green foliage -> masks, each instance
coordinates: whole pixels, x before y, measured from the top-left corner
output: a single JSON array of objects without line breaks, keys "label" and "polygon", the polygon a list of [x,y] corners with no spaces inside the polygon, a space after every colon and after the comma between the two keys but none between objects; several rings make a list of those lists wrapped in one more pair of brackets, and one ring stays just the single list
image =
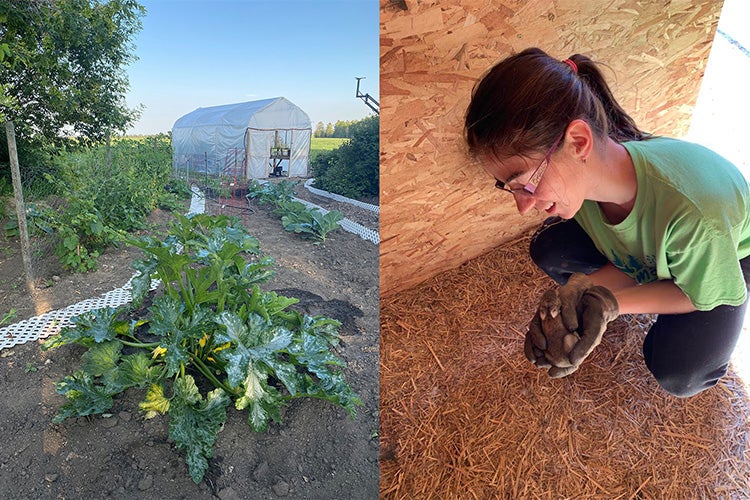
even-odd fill
[{"label": "green foliage", "polygon": [[208,466],[208,461],[213,455],[213,449],[218,433],[226,420],[226,407],[230,404],[230,399],[222,389],[216,389],[208,393],[204,399],[190,374],[177,379],[173,385],[174,394],[170,401],[168,413],[170,418],[169,435],[178,449],[186,453],[186,461],[191,477],[195,483],[200,483]]},{"label": "green foliage", "polygon": [[276,200],[275,205],[273,212],[281,217],[288,215],[300,215],[308,210],[307,206],[299,201],[294,200],[290,199],[285,199],[281,198]]},{"label": "green foliage", "polygon": [[294,197],[296,182],[285,180],[276,183],[268,182],[262,184],[253,179],[248,188],[248,197],[257,199],[260,203],[276,205],[279,201],[290,201]]},{"label": "green foliage", "polygon": [[249,187],[248,197],[253,198],[264,204],[270,204],[274,206],[273,212],[281,217],[281,221],[285,230],[298,234],[303,237],[317,240],[315,244],[324,242],[328,233],[339,228],[338,222],[345,218],[339,211],[330,211],[324,215],[320,210],[308,208],[305,204],[292,199],[294,194],[294,184],[285,180],[277,184],[271,183],[261,184],[254,180]]},{"label": "green foliage", "polygon": [[15,309],[11,309],[8,313],[3,314],[3,315],[0,319],[0,326],[6,324],[14,318],[16,313]]},{"label": "green foliage", "polygon": [[[40,236],[46,234],[52,234],[54,230],[51,225],[51,220],[55,217],[56,213],[45,206],[34,203],[28,203],[26,207],[27,228],[31,236]],[[19,235],[19,231],[17,215],[14,213],[12,217],[4,224],[4,228],[6,237],[14,237]]]},{"label": "green foliage", "polygon": [[352,139],[331,152],[320,152],[311,163],[315,179],[315,187],[353,198],[379,195],[379,116],[374,116],[364,119],[351,126]]},{"label": "green foliage", "polygon": [[[248,291],[254,284],[264,282],[272,277],[273,258],[266,257],[246,262],[241,255],[260,253],[257,239],[246,233],[243,227],[234,220],[224,216],[213,217],[205,214],[196,215],[190,218],[177,214],[177,220],[171,225],[168,238],[161,242],[149,237],[130,241],[147,253],[147,258],[133,265],[141,273],[133,279],[133,301],[139,305],[149,288],[151,275],[155,273],[164,283],[173,283],[178,286],[165,288],[165,296],[187,308],[188,313],[192,313],[205,302],[214,303],[219,313],[227,306],[248,301],[251,297]],[[162,308],[158,314],[168,317],[167,309]]]},{"label": "green foliage", "polygon": [[352,126],[358,122],[354,120],[345,121],[347,120],[337,120],[335,124],[319,122],[317,123],[313,134],[314,138],[347,138],[351,137],[352,130]]},{"label": "green foliage", "polygon": [[0,197],[4,197],[9,196],[13,194],[13,189],[11,181],[6,177],[0,177]]},{"label": "green foliage", "polygon": [[338,228],[338,222],[344,218],[343,214],[337,211],[330,211],[324,215],[320,210],[306,210],[300,213],[294,211],[282,216],[282,224],[286,231],[291,231],[306,237],[318,240],[318,242],[324,242],[328,233]]},{"label": "green foliage", "polygon": [[[282,407],[291,399],[305,397],[325,399],[346,409],[353,418],[360,400],[348,385],[340,368],[345,364],[330,351],[338,342],[339,321],[319,316],[308,316],[287,308],[298,300],[262,291],[258,285],[271,277],[272,258],[259,256],[258,242],[236,220],[223,216],[198,215],[191,218],[178,216],[163,241],[147,237],[131,241],[145,252],[145,258],[132,264],[141,273],[133,279],[134,306],[142,303],[152,279],[157,277],[165,284],[163,294],[155,297],[144,318],[128,319],[126,310],[105,308],[72,318],[73,325],[43,343],[43,350],[76,343],[87,348],[80,369],[57,384],[56,389],[66,400],[53,420],[59,423],[70,417],[99,414],[111,409],[114,397],[131,387],[146,392],[139,407],[149,418],[165,413],[169,419],[169,436],[185,456],[190,475],[196,483],[201,481],[211,459],[218,433],[226,419],[226,408],[233,402],[236,409],[247,411],[249,425],[256,431],[265,431],[271,421],[280,421]],[[211,386],[213,390],[203,393],[199,387]]]},{"label": "green foliage", "polygon": [[22,153],[28,151],[23,145],[33,145],[32,149],[49,146],[59,146],[63,141],[59,132],[65,126],[71,127],[80,140],[102,140],[113,132],[122,131],[137,117],[139,111],[126,108],[125,97],[130,84],[123,69],[136,58],[132,42],[141,28],[141,18],[146,12],[135,0],[57,0],[53,1],[3,1],[3,19],[0,31],[0,51],[4,68],[0,75],[0,102],[3,106],[0,112],[15,123],[22,165],[32,164]]},{"label": "green foliage", "polygon": [[109,245],[119,241],[120,237],[118,232],[105,224],[102,216],[96,208],[93,201],[89,199],[73,198],[69,202],[65,210],[59,213],[51,211],[52,225],[56,230],[59,237],[59,242],[55,247],[55,252],[64,268],[80,272],[84,272],[96,269],[99,255]]},{"label": "green foliage", "polygon": [[[192,195],[192,191],[190,187],[187,182],[183,179],[179,178],[171,178],[165,186],[167,192],[175,195],[180,199],[189,199]],[[171,148],[167,153],[171,159]],[[159,137],[163,137],[167,140],[166,136],[157,136]]]},{"label": "green foliage", "polygon": [[91,199],[100,213],[105,224],[116,230],[131,231],[144,227],[145,218],[165,195],[167,185],[175,183],[171,179],[171,143],[166,135],[160,134],[143,140],[123,139],[114,141],[109,148],[102,144],[79,151],[61,155],[57,162],[59,174],[57,178],[50,181],[56,183],[57,189],[67,198]]},{"label": "green foliage", "polygon": [[81,272],[96,269],[98,257],[106,247],[119,241],[122,234],[145,227],[146,218],[156,206],[177,210],[184,208],[174,192],[183,193],[189,192],[182,182],[171,180],[171,145],[167,136],[158,135],[141,139],[122,139],[114,141],[110,146],[98,145],[71,152],[65,151],[55,159],[55,175],[46,174],[44,178],[49,190],[59,193],[65,201],[62,209],[54,209],[42,202],[31,204],[27,216],[30,228],[46,233],[55,231],[59,237],[55,252],[65,268]]},{"label": "green foliage", "polygon": [[95,377],[79,369],[72,376],[67,376],[55,386],[56,392],[65,396],[67,402],[62,405],[58,413],[53,419],[53,423],[59,423],[68,418],[76,416],[85,416],[103,413],[112,407],[112,396],[104,386],[95,382]]},{"label": "green foliage", "polygon": [[7,190],[7,182],[4,177],[0,177],[0,222],[4,221],[8,217],[9,213],[7,203],[7,199],[8,195]]},{"label": "green foliage", "polygon": [[[173,212],[181,211],[184,209],[183,200],[190,199],[193,194],[187,182],[183,179],[175,178],[171,178],[164,187],[164,191],[157,193],[156,204],[159,208]],[[171,155],[171,148],[169,152]]]}]

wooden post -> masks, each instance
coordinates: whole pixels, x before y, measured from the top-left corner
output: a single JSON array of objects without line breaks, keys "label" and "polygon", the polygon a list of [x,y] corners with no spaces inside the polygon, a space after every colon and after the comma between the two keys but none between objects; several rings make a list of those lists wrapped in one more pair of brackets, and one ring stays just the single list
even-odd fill
[{"label": "wooden post", "polygon": [[26,285],[29,292],[33,293],[34,289],[33,280],[34,282],[33,269],[31,263],[31,255],[30,246],[26,221],[26,214],[20,177],[20,173],[14,127],[12,121],[6,121],[5,125],[8,147],[12,179],[21,244],[22,257],[26,276]]},{"label": "wooden post", "polygon": [[111,170],[111,133],[108,129],[106,137],[106,164],[108,171]]}]

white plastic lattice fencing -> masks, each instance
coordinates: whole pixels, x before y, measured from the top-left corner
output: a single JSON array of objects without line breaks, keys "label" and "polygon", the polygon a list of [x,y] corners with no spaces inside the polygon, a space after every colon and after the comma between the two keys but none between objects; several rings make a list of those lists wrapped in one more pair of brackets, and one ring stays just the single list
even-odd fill
[{"label": "white plastic lattice fencing", "polygon": [[[43,339],[59,333],[64,327],[72,325],[70,318],[85,312],[106,307],[111,307],[115,308],[128,303],[132,300],[130,279],[123,287],[115,289],[100,296],[82,301],[62,309],[54,310],[27,320],[21,321],[0,329],[0,350],[33,340]],[[155,289],[159,285],[159,280],[152,280],[151,289]]]},{"label": "white plastic lattice fencing", "polygon": [[374,212],[379,213],[379,206],[366,203],[322,190],[312,187],[312,185],[315,179],[311,178],[305,182],[304,187],[314,194],[354,205]]}]

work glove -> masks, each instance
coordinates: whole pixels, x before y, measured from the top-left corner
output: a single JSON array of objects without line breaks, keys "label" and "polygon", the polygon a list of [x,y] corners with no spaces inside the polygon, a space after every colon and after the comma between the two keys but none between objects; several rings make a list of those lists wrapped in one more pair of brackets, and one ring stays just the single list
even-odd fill
[{"label": "work glove", "polygon": [[542,295],[538,310],[530,323],[524,346],[524,352],[527,358],[539,368],[549,368],[548,374],[552,378],[564,377],[577,370],[582,362],[600,342],[608,323],[618,316],[619,310],[616,299],[607,288],[600,286],[593,286],[588,277],[580,273],[574,273],[566,284],[559,288],[549,290]]},{"label": "work glove", "polygon": [[579,304],[578,310],[580,329],[579,327],[580,339],[572,348],[569,355],[571,365],[578,366],[587,357],[600,342],[607,325],[619,315],[619,307],[616,299],[610,290],[602,286],[594,286],[586,290]]}]

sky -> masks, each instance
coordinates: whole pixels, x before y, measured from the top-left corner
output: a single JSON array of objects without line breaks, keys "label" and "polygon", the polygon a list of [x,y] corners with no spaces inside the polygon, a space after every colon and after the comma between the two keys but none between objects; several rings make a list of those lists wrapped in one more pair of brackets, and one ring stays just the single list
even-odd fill
[{"label": "sky", "polygon": [[379,0],[139,0],[147,11],[142,20],[143,28],[134,41],[138,59],[127,67],[131,90],[126,96],[127,107],[143,106],[141,118],[126,132],[130,135],[152,134],[169,131],[178,118],[198,108],[284,96],[307,113],[314,128],[318,121],[334,123],[338,120],[357,120],[374,114],[361,99],[356,98],[356,77],[364,77],[359,90],[379,100]]}]

